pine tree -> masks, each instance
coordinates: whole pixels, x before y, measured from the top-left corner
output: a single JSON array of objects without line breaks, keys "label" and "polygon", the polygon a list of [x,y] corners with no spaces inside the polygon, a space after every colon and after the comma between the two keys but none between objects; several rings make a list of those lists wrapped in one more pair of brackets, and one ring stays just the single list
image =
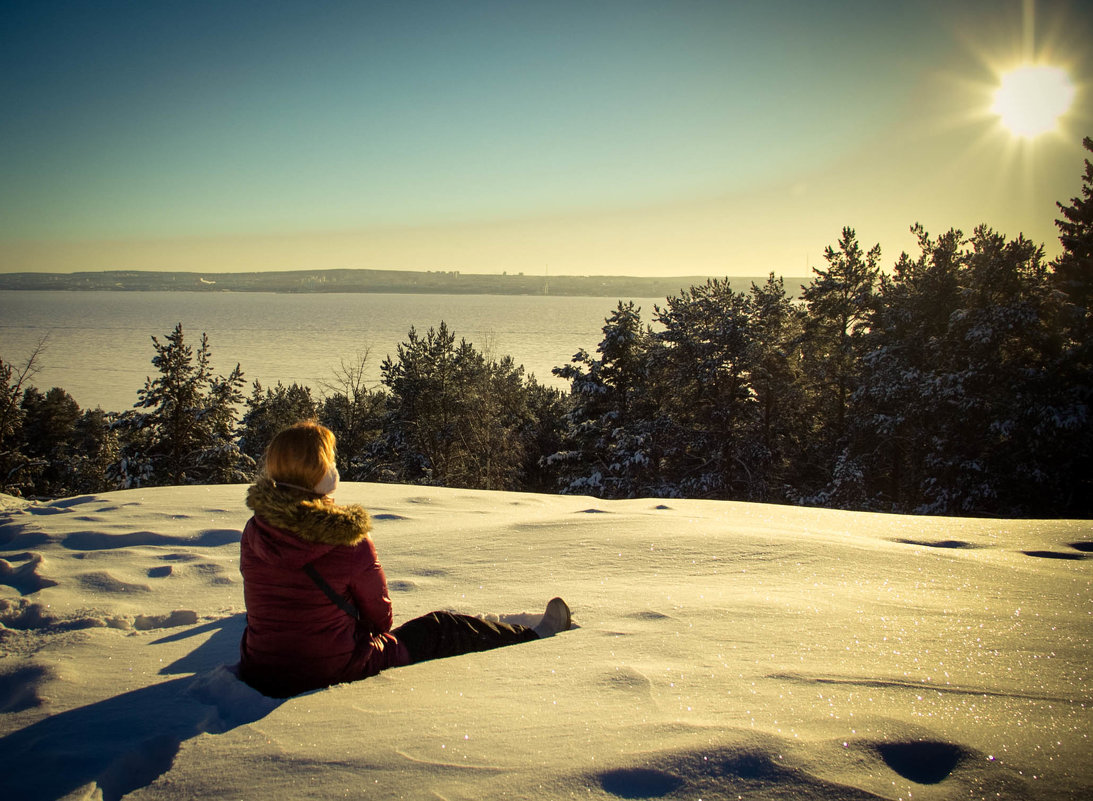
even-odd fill
[{"label": "pine tree", "polygon": [[763,495],[763,479],[755,474],[758,452],[755,438],[759,411],[751,382],[757,351],[753,348],[752,309],[749,295],[733,291],[727,280],[713,280],[668,299],[665,308],[657,308],[657,319],[663,329],[654,336],[657,346],[651,365],[655,365],[655,377],[650,383],[664,388],[660,410],[664,419],[660,428],[673,432],[669,438],[673,442],[666,453],[664,482],[687,497],[715,497],[754,498]]},{"label": "pine tree", "polygon": [[100,407],[84,411],[75,426],[70,451],[70,460],[74,482],[70,487],[71,495],[105,491],[120,488],[110,477],[110,467],[118,460],[120,447],[118,433],[113,424],[116,414],[104,412]]},{"label": "pine tree", "polygon": [[407,341],[399,344],[396,358],[387,358],[381,366],[383,381],[390,392],[382,437],[373,450],[373,463],[384,479],[486,489],[515,489],[520,485],[528,441],[526,431],[531,422],[522,369],[506,358],[499,362],[488,359],[464,339],[457,344],[454,335],[443,321],[436,329],[430,328],[423,338],[411,327]]},{"label": "pine tree", "polygon": [[789,499],[788,487],[801,480],[795,472],[804,442],[812,433],[812,422],[806,412],[802,367],[802,334],[803,316],[786,293],[783,280],[771,273],[763,287],[753,284],[750,297],[751,365],[750,383],[756,406],[756,429],[752,434],[757,459],[754,468],[762,482],[761,501],[784,502]]},{"label": "pine tree", "polygon": [[[1054,263],[1051,278],[1053,285],[1062,291],[1067,302],[1062,311],[1060,326],[1065,333],[1065,343],[1057,368],[1060,386],[1056,393],[1057,398],[1067,397],[1068,401],[1065,405],[1073,411],[1061,418],[1067,421],[1075,457],[1068,460],[1069,470],[1065,475],[1070,501],[1067,506],[1076,514],[1087,516],[1093,512],[1093,388],[1093,164],[1086,158],[1080,197],[1073,197],[1069,206],[1057,203],[1063,217],[1057,220],[1063,252]],[[1093,153],[1093,139],[1087,137],[1082,141],[1086,150]]]},{"label": "pine tree", "polygon": [[[1089,311],[1093,308],[1093,163],[1087,158],[1084,163],[1084,173],[1080,197],[1072,198],[1070,205],[1056,204],[1063,216],[1057,220],[1063,252],[1054,263],[1053,283],[1064,292],[1076,307],[1085,310],[1087,320]],[[1093,152],[1093,139],[1085,137],[1082,144],[1087,151]]]},{"label": "pine tree", "polygon": [[851,398],[860,383],[863,341],[875,309],[875,294],[879,277],[880,249],[878,245],[863,253],[853,229],[845,227],[836,249],[830,246],[824,251],[828,269],[814,268],[815,277],[802,293],[806,308],[804,339],[804,363],[812,418],[817,422],[800,475],[807,478],[797,490],[808,503],[852,506],[860,501],[858,477],[862,471],[846,450]]},{"label": "pine tree", "polygon": [[32,495],[58,497],[66,494],[75,483],[72,447],[76,427],[82,416],[77,402],[61,388],[55,387],[43,394],[33,386],[25,390],[22,403],[24,452],[30,461],[24,478],[32,487]]},{"label": "pine tree", "polygon": [[852,228],[843,228],[837,250],[830,246],[824,251],[828,269],[813,268],[816,277],[802,292],[807,312],[806,325],[812,351],[812,361],[822,394],[825,399],[824,419],[833,425],[837,435],[845,431],[850,396],[857,384],[861,337],[868,330],[879,273],[880,247],[876,245],[864,254]]},{"label": "pine tree", "polygon": [[519,429],[524,446],[524,458],[521,472],[523,477],[521,489],[529,491],[549,493],[557,490],[558,473],[548,464],[547,457],[557,452],[562,446],[562,440],[566,427],[566,415],[569,410],[569,396],[558,389],[538,383],[533,376],[528,376],[525,388],[526,407],[528,412],[527,422]]},{"label": "pine tree", "polygon": [[238,450],[234,435],[237,407],[242,401],[243,374],[238,364],[228,377],[213,375],[210,364],[211,355],[207,336],[203,333],[197,353],[185,342],[181,322],[162,343],[153,335],[154,356],[151,363],[160,371],[156,378],[148,377],[134,408],[150,410],[122,418],[129,435],[116,473],[129,486],[144,483],[168,484],[233,482],[246,480],[253,473],[254,461]]},{"label": "pine tree", "polygon": [[911,228],[919,241],[920,255],[916,260],[903,252],[890,275],[882,276],[871,330],[865,335],[861,385],[853,397],[855,410],[850,433],[850,447],[862,469],[866,487],[863,502],[869,508],[911,511],[922,502],[922,483],[925,478],[924,461],[937,434],[931,428],[937,424],[936,370],[945,357],[951,315],[960,307],[962,272],[966,257],[963,234],[953,229],[934,241],[919,224]]},{"label": "pine tree", "polygon": [[211,377],[204,398],[204,408],[199,420],[203,443],[197,455],[191,474],[195,482],[215,484],[226,483],[246,483],[255,476],[256,461],[242,452],[236,438],[235,431],[239,409],[244,399],[242,389],[245,383],[242,371],[238,363],[229,375]]},{"label": "pine tree", "polygon": [[655,424],[648,411],[655,403],[646,392],[652,333],[641,321],[640,310],[633,302],[619,302],[616,309],[605,321],[602,340],[597,349],[598,359],[581,349],[568,364],[554,370],[554,374],[571,382],[571,408],[567,416],[567,427],[560,450],[546,458],[546,465],[558,472],[561,491],[568,493],[586,493],[604,497],[633,497],[643,494],[662,494],[656,478],[660,457],[656,450]]},{"label": "pine tree", "polygon": [[388,418],[385,423],[383,447],[392,459],[396,481],[400,476],[406,481],[443,484],[455,471],[455,452],[459,435],[456,427],[463,411],[456,408],[457,389],[455,336],[442,321],[438,329],[430,328],[423,339],[412,326],[408,334],[408,342],[398,344],[396,359],[387,358],[381,365],[383,381],[392,394]]},{"label": "pine tree", "polygon": [[1056,366],[1060,349],[1057,296],[1049,290],[1041,249],[1022,237],[1011,241],[982,226],[969,238],[954,230],[933,241],[919,225],[915,227],[922,255],[913,260],[905,254],[882,285],[872,329],[867,335],[861,386],[854,396],[854,417],[847,452],[858,472],[863,506],[899,511],[956,514],[1044,514],[1059,506],[1066,480],[1059,467],[1066,463],[1067,423],[1074,413]]},{"label": "pine tree", "polygon": [[1059,351],[1051,325],[1056,316],[1041,248],[1022,237],[1010,241],[981,225],[969,240],[970,248],[962,257],[958,308],[950,315],[945,344],[932,370],[934,378],[929,424],[935,433],[926,460],[926,511],[1018,514],[1051,503],[1055,493],[1047,477],[1058,440],[1045,394],[1052,383],[1053,363]]}]

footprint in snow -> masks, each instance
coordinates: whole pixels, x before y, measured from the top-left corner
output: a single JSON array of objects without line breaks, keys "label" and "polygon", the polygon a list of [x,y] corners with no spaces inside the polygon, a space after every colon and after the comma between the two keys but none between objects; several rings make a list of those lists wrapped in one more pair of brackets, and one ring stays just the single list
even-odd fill
[{"label": "footprint in snow", "polygon": [[897,543],[935,548],[948,549],[977,549],[983,547],[972,543],[960,540],[919,540],[900,538],[891,540]]},{"label": "footprint in snow", "polygon": [[886,742],[875,744],[874,748],[886,765],[899,775],[919,784],[938,784],[948,777],[957,766],[970,755],[968,751],[960,746],[937,740]]},{"label": "footprint in snow", "polygon": [[54,675],[50,669],[41,665],[25,665],[0,674],[0,713],[13,713],[41,706],[45,702],[39,692],[41,688]]},{"label": "footprint in snow", "polygon": [[1077,553],[1046,550],[1023,550],[1023,554],[1031,557],[1047,559],[1064,560],[1078,561],[1093,558],[1093,555],[1086,553]]},{"label": "footprint in snow", "polygon": [[43,560],[42,554],[28,552],[10,556],[11,561],[0,559],[0,584],[11,586],[24,596],[52,586],[57,586],[58,582],[44,577],[39,573]]},{"label": "footprint in snow", "polygon": [[134,594],[151,592],[151,588],[143,584],[135,584],[122,581],[105,571],[96,571],[77,575],[77,581],[82,589],[93,592],[116,594]]}]

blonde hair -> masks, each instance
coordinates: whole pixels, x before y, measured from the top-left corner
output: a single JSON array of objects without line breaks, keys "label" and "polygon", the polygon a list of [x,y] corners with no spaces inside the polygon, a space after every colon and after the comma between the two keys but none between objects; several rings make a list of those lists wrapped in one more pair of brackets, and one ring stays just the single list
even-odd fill
[{"label": "blonde hair", "polygon": [[316,486],[335,463],[335,436],[330,430],[314,421],[303,421],[281,431],[273,439],[267,448],[265,456],[265,475],[272,480],[308,488]]}]

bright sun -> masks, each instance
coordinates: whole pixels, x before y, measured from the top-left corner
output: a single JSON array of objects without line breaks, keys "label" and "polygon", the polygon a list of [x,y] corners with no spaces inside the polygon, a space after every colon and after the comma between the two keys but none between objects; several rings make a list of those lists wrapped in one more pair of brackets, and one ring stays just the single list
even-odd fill
[{"label": "bright sun", "polygon": [[1030,138],[1055,129],[1059,117],[1068,111],[1074,99],[1076,90],[1067,73],[1061,68],[1043,65],[1026,65],[1013,70],[1001,76],[1000,84],[995,93],[992,111],[999,116],[1004,127],[1016,136]]}]

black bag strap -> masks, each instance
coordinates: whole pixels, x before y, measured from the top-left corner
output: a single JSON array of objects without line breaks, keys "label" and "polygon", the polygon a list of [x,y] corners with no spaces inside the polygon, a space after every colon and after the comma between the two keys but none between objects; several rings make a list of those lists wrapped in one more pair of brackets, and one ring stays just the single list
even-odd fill
[{"label": "black bag strap", "polygon": [[308,563],[303,566],[303,570],[324,593],[333,602],[347,614],[355,620],[359,620],[360,616],[356,607],[349,601],[336,592],[317,570],[312,563]]}]

